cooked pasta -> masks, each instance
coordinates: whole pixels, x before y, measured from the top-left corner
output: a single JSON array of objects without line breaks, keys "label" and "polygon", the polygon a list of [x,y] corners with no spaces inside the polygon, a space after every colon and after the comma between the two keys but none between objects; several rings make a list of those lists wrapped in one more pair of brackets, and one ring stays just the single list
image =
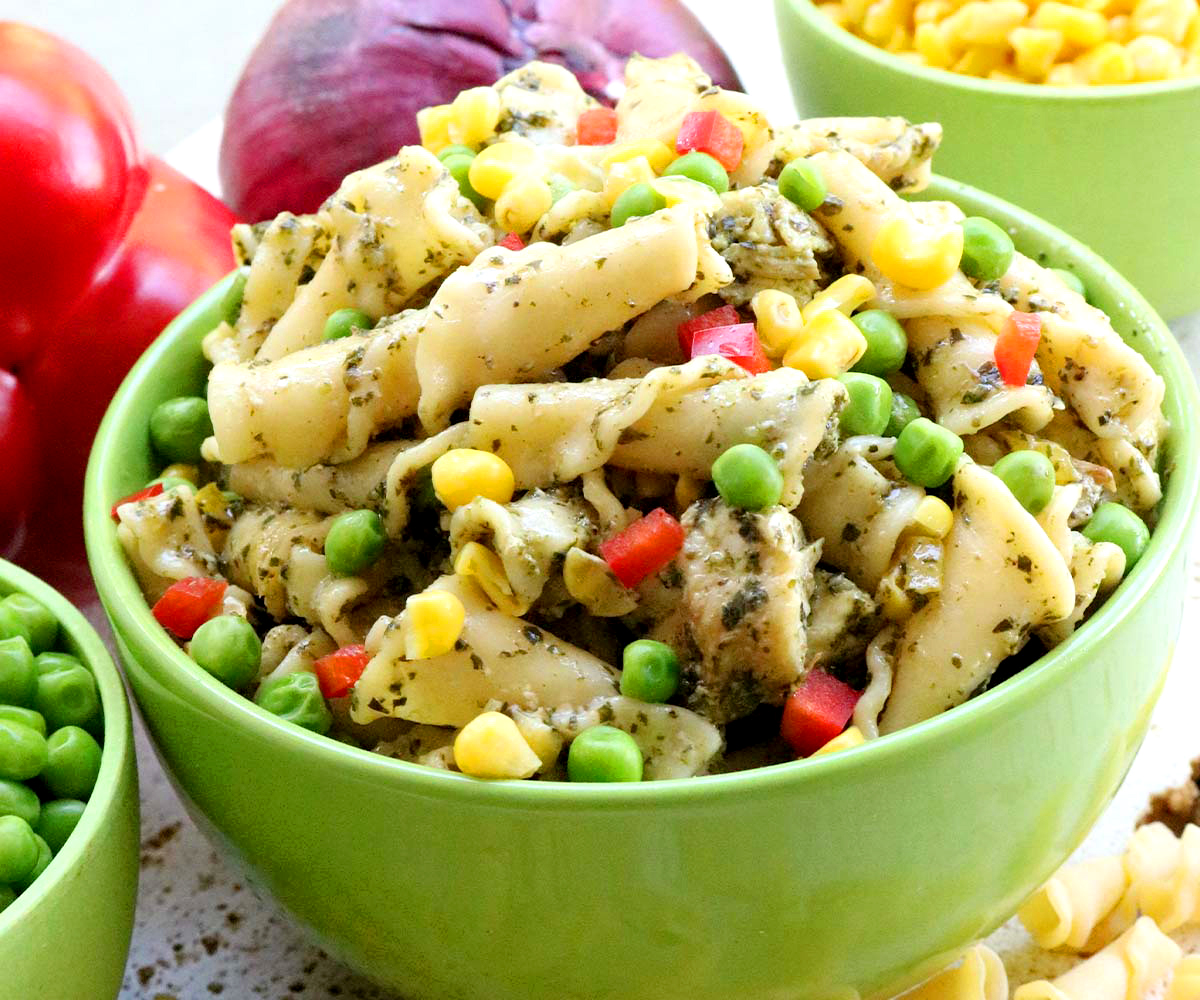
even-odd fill
[{"label": "cooked pasta", "polygon": [[1008,979],[1003,963],[997,954],[985,945],[977,944],[967,951],[960,962],[942,971],[921,985],[903,995],[901,1000],[1008,1000]]},{"label": "cooked pasta", "polygon": [[[174,471],[114,508],[118,535],[158,620],[194,652],[201,667],[221,675],[217,654],[257,658],[239,691],[271,707],[287,700],[260,695],[316,673],[322,695],[290,688],[289,721],[401,760],[478,777],[549,780],[681,778],[844,749],[954,708],[1016,666],[1014,655],[1066,642],[1142,553],[1160,496],[1163,382],[1096,308],[952,204],[904,199],[926,185],[941,127],[894,118],[824,119],[779,126],[750,97],[716,87],[691,59],[631,59],[616,109],[597,106],[565,68],[537,62],[418,116],[423,143],[349,176],[318,212],[234,229],[242,281],[204,345],[212,435],[190,457],[197,481],[180,483]],[[1045,941],[1081,948],[1130,894],[1166,920],[1193,919],[1191,838],[1168,868],[1107,866],[1104,885],[1086,892],[1065,872],[1026,908]],[[1001,997],[1004,977],[992,953],[976,950],[914,996]],[[1137,927],[1093,970],[1142,976],[1156,945]],[[169,414],[152,422],[152,442],[171,432]],[[1046,996],[1080,996],[1070,980]]]}]

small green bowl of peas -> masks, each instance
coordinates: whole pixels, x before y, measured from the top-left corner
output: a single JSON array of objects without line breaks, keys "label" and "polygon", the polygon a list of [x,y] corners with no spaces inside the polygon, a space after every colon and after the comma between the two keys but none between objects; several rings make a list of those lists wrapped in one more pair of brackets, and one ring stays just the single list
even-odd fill
[{"label": "small green bowl of peas", "polygon": [[50,587],[11,564],[0,560],[0,1000],[107,1000],[118,994],[128,953],[137,891],[139,830],[138,791],[130,713],[122,680],[99,636],[78,611]]}]

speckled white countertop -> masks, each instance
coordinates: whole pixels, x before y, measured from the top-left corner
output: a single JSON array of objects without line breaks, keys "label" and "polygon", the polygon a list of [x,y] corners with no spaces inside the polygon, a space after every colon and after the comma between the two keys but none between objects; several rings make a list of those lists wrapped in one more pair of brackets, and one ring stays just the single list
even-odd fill
[{"label": "speckled white countertop", "polygon": [[[202,1000],[216,996],[231,998],[396,1000],[325,956],[232,873],[184,813],[139,724],[138,741],[142,795],[143,847],[138,917],[121,1000]],[[1150,733],[1121,790],[1080,851],[1082,856],[1119,851],[1151,793],[1184,780],[1188,760],[1200,754],[1200,729],[1195,720],[1200,698],[1200,673],[1195,668],[1195,651],[1200,640],[1200,560],[1193,558],[1189,598],[1175,663],[1152,723]],[[735,61],[749,90],[784,119],[791,114],[791,101],[776,54],[771,6],[766,0],[742,4],[736,19],[723,18],[718,35]],[[1015,983],[1061,971],[1064,960],[1035,951],[1020,927],[1010,924],[996,933],[990,941],[1003,954]],[[215,155],[220,123],[213,122],[171,151],[170,160],[203,183],[216,187]],[[1175,325],[1195,371],[1200,371],[1200,317]],[[708,21],[726,7],[713,0],[692,0],[691,5]]]}]

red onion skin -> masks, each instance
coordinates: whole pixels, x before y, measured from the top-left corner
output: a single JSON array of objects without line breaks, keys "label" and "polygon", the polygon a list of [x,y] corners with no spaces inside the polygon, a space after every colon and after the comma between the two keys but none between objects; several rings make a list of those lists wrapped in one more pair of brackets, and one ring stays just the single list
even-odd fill
[{"label": "red onion skin", "polygon": [[629,53],[655,57],[686,50],[721,86],[741,88],[736,74],[719,46],[679,0],[290,0],[278,12],[247,64],[227,108],[219,165],[225,199],[242,218],[265,219],[284,211],[312,212],[335,190],[344,175],[393,155],[403,145],[420,142],[414,114],[421,107],[449,102],[462,89],[489,84],[534,57],[561,63],[576,73],[587,90],[600,99],[612,98]]}]

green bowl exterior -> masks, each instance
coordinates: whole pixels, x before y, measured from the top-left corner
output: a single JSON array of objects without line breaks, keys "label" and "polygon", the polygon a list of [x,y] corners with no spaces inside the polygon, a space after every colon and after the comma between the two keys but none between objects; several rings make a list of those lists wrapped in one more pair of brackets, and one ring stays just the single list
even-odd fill
[{"label": "green bowl exterior", "polygon": [[78,827],[44,873],[0,917],[0,1000],[112,1000],[120,990],[133,928],[139,869],[139,814],[137,773],[129,707],[120,675],[97,633],[71,604],[47,585],[9,563],[0,561],[0,595],[18,591],[33,596],[53,611],[61,625],[66,648],[80,658],[97,679],[104,715],[104,745],[99,779]]},{"label": "green bowl exterior", "polygon": [[179,651],[149,614],[115,537],[108,507],[153,474],[146,429],[148,414],[164,398],[202,388],[199,338],[215,322],[220,286],[183,313],[136,366],[115,399],[97,438],[88,475],[85,516],[90,561],[152,736],[194,816],[235,861],[338,958],[414,1000],[821,1000],[869,996],[910,983],[1001,922],[1076,847],[1120,783],[1144,735],[1181,620],[1188,530],[1199,488],[1196,393],[1186,363],[1162,321],[1106,264],[1061,233],[1000,200],[939,180],[931,191],[1008,226],[1020,248],[1042,260],[1077,270],[1120,330],[1166,376],[1172,474],[1151,545],[1127,579],[1081,632],[1035,665],[955,711],[870,744],[829,757],[723,776],[625,786],[484,782],[373,755],[291,727],[221,686]]},{"label": "green bowl exterior", "polygon": [[935,158],[938,171],[1004,197],[1060,227],[1097,251],[1169,320],[1200,309],[1200,186],[1196,179],[1200,145],[1200,80],[1077,89],[993,82],[915,66],[840,29],[808,0],[775,0],[783,54],[797,108],[802,116],[902,115],[912,121],[939,121],[945,128],[944,141]]}]

